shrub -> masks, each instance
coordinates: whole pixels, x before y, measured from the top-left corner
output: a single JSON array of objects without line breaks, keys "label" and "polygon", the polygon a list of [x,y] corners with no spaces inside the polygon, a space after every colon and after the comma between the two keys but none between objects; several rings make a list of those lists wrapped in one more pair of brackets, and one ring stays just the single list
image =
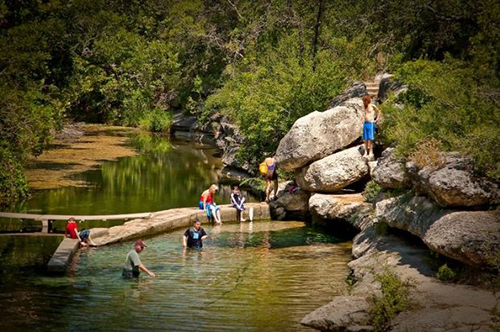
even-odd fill
[{"label": "shrub", "polygon": [[407,281],[403,281],[392,271],[387,270],[382,274],[375,276],[376,280],[381,283],[382,296],[373,298],[373,305],[369,313],[371,326],[372,325],[375,331],[387,331],[390,325],[391,320],[396,317],[397,314],[411,308],[412,304],[410,300],[410,292],[411,284]]},{"label": "shrub", "polygon": [[453,280],[456,276],[456,274],[452,269],[448,267],[446,263],[439,268],[437,274],[436,273],[436,278],[442,281],[449,281]]},{"label": "shrub", "polygon": [[[466,62],[448,56],[443,62],[423,60],[408,62],[397,72],[398,78],[409,86],[408,90],[389,100],[383,107],[386,121],[382,134],[386,144],[396,146],[397,153],[405,158],[412,154],[423,163],[435,163],[438,151],[459,151],[472,157],[479,172],[496,179],[500,178],[500,152],[498,142],[500,138],[498,127],[500,116],[492,91],[499,91],[494,81]],[[430,157],[425,154],[431,152]]]},{"label": "shrub", "polygon": [[367,183],[363,192],[363,195],[367,201],[371,203],[375,202],[375,200],[380,192],[381,192],[383,188],[374,181],[372,180]]},{"label": "shrub", "polygon": [[0,203],[10,202],[19,199],[27,197],[28,193],[28,184],[24,173],[24,169],[18,158],[16,158],[7,150],[0,148]]},{"label": "shrub", "polygon": [[152,132],[159,132],[166,133],[170,132],[171,127],[173,119],[172,114],[169,112],[158,109],[155,109],[144,114],[139,123],[140,127],[145,130],[148,130]]},{"label": "shrub", "polygon": [[413,151],[409,157],[409,160],[414,162],[420,168],[428,167],[432,169],[437,169],[443,165],[442,159],[440,155],[440,150],[441,150],[439,141],[433,138],[427,138],[418,143]]}]

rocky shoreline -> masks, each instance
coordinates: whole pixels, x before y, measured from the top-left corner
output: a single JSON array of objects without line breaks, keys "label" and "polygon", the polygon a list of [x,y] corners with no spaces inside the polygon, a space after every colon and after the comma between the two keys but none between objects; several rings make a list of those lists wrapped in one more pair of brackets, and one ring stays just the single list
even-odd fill
[{"label": "rocky shoreline", "polygon": [[[399,160],[390,148],[383,151],[381,158],[372,163],[362,158],[363,150],[359,137],[363,106],[359,97],[364,94],[358,83],[344,93],[330,109],[324,112],[314,112],[298,120],[280,143],[277,152],[278,166],[282,169],[295,172],[295,182],[287,185],[300,187],[293,193],[284,188],[270,205],[272,217],[279,219],[287,219],[301,216],[314,224],[330,227],[349,227],[357,233],[353,241],[351,268],[353,285],[349,295],[336,297],[333,301],[304,317],[302,324],[319,330],[330,331],[368,331],[381,330],[373,322],[374,299],[384,297],[379,277],[391,272],[404,283],[411,284],[409,292],[412,303],[411,308],[396,312],[383,330],[398,331],[492,331],[499,318],[495,310],[500,303],[494,289],[442,282],[435,278],[437,272],[429,264],[429,253],[434,252],[454,262],[490,275],[497,273],[500,261],[500,211],[497,207],[500,195],[497,183],[475,176],[470,159],[455,153],[442,153],[434,157],[435,164],[423,165]],[[363,187],[371,179],[378,189],[372,202],[367,202],[362,193],[346,190],[354,184]],[[387,83],[390,77],[386,76],[380,84],[386,94],[387,87],[404,88],[399,85]]]},{"label": "rocky shoreline", "polygon": [[[276,154],[278,165],[282,170],[294,172],[295,180],[281,185],[275,200],[270,203],[271,218],[281,220],[305,220],[321,226],[349,229],[355,233],[352,250],[353,260],[349,264],[354,282],[348,295],[336,297],[328,304],[305,316],[301,324],[320,330],[329,331],[370,331],[377,330],[371,317],[375,299],[384,296],[379,276],[389,272],[413,286],[409,289],[412,305],[410,309],[395,313],[385,330],[398,331],[494,331],[500,318],[495,308],[500,307],[499,299],[495,292],[497,285],[492,288],[442,282],[436,279],[436,269],[429,265],[429,252],[439,254],[451,261],[490,275],[498,274],[500,263],[500,192],[497,184],[488,179],[475,176],[470,159],[457,153],[442,153],[434,157],[434,162],[426,165],[415,162],[403,162],[396,157],[392,148],[386,148],[378,160],[369,162],[364,159],[360,136],[363,114],[362,96],[366,94],[366,86],[362,83],[355,83],[342,95],[335,98],[329,110],[311,113],[299,119],[281,141]],[[199,126],[194,117],[188,121],[184,116],[174,120],[173,135],[178,138],[215,142],[221,151],[224,165],[223,173],[239,181],[252,175],[249,165],[239,165],[234,157],[238,147],[243,141],[236,127],[225,118],[217,115],[205,126]],[[390,90],[397,94],[406,88],[392,80],[390,75],[384,75],[379,78],[379,101],[384,100]],[[370,202],[362,195],[361,190],[371,180],[378,188]]]}]

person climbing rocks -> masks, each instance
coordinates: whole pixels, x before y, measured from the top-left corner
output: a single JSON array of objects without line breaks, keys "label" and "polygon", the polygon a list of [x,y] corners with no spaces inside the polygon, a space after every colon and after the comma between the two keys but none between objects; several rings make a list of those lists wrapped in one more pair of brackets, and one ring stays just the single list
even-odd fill
[{"label": "person climbing rocks", "polygon": [[220,210],[214,201],[214,195],[218,188],[215,184],[212,184],[209,189],[205,190],[201,195],[199,205],[200,210],[205,210],[207,216],[210,221],[214,219],[216,223],[222,223],[221,221]]},{"label": "person climbing rocks", "polygon": [[184,248],[188,247],[192,249],[202,249],[203,245],[203,241],[209,236],[201,226],[201,222],[196,218],[193,223],[193,226],[187,229],[183,235],[183,246]]},{"label": "person climbing rocks", "polygon": [[89,245],[80,237],[77,227],[77,224],[74,218],[72,217],[68,219],[68,223],[65,229],[65,232],[64,237],[68,237],[68,234],[71,239],[77,239],[79,242],[80,246],[85,247]]},{"label": "person climbing rocks", "polygon": [[266,187],[265,191],[266,195],[266,202],[270,202],[271,187],[271,183],[274,182],[274,193],[273,198],[275,198],[278,190],[278,177],[277,166],[276,161],[274,156],[272,157],[267,157],[264,161],[259,167],[262,173],[266,174],[264,176],[266,183]]},{"label": "person climbing rocks", "polygon": [[239,222],[243,222],[247,220],[243,218],[243,212],[245,209],[244,205],[245,197],[241,195],[240,191],[238,186],[234,186],[231,195],[231,202],[232,206],[236,209],[237,217],[237,221]]},{"label": "person climbing rocks", "polygon": [[381,112],[376,106],[372,104],[372,98],[367,95],[362,98],[364,106],[363,138],[365,150],[364,153],[363,158],[370,160],[374,160],[373,147],[374,142],[375,130],[376,126],[378,125]]},{"label": "person climbing rocks", "polygon": [[155,274],[146,268],[142,263],[140,259],[139,254],[143,251],[145,247],[147,247],[145,243],[141,240],[137,240],[134,245],[134,249],[130,250],[126,256],[126,260],[122,274],[123,277],[127,279],[132,278],[139,278],[141,270],[146,273],[151,277],[155,277]]}]

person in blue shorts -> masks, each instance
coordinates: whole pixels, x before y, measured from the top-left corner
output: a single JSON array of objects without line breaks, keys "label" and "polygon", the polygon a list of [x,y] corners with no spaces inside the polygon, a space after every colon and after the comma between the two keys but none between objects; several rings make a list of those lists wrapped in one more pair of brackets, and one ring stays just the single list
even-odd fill
[{"label": "person in blue shorts", "polygon": [[373,99],[367,95],[362,98],[364,106],[364,114],[363,133],[363,137],[365,149],[363,157],[370,160],[374,160],[373,149],[373,145],[375,133],[376,125],[378,125],[379,120],[381,113],[377,107],[371,103]]}]

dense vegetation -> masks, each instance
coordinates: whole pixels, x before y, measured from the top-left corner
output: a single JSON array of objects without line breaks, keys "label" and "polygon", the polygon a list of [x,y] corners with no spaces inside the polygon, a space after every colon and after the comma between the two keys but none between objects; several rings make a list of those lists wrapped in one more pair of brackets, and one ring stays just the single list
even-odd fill
[{"label": "dense vegetation", "polygon": [[366,0],[354,2],[345,0],[269,0],[261,1],[239,0],[0,0],[0,200],[18,199],[28,194],[23,168],[29,157],[39,154],[66,121],[79,120],[143,127],[155,131],[169,130],[172,111],[180,111],[195,114],[205,121],[214,112],[223,112],[239,125],[248,142],[240,149],[240,158],[253,162],[261,158],[262,153],[275,150],[280,139],[297,118],[315,110],[324,110],[335,95],[342,91],[351,81],[371,78],[379,71],[391,71],[410,86],[409,92],[388,103],[385,136],[387,143],[399,145],[401,154],[407,156],[419,142],[433,137],[439,141],[442,149],[458,149],[473,154],[480,170],[494,177],[499,178],[498,129],[500,6],[495,0],[424,0],[384,1]]}]

